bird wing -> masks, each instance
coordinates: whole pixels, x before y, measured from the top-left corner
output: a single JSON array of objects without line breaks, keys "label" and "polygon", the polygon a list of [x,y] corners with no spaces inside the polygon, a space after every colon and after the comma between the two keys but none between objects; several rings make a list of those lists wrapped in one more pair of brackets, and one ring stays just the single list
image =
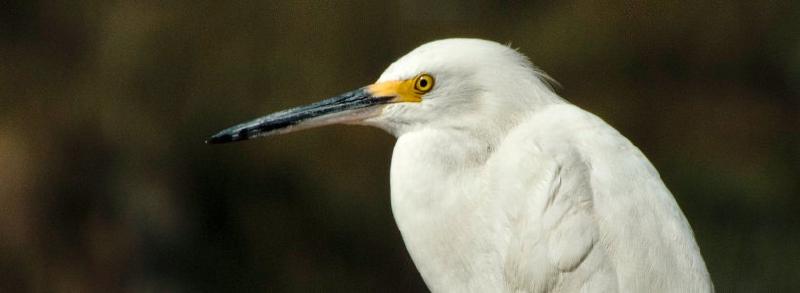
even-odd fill
[{"label": "bird wing", "polygon": [[497,150],[496,167],[492,172],[498,174],[493,192],[506,204],[503,209],[508,215],[507,226],[512,236],[506,256],[505,276],[510,287],[529,292],[582,290],[592,292],[626,291],[673,292],[710,292],[713,287],[689,225],[672,196],[661,181],[657,172],[640,151],[615,130],[600,119],[572,105],[560,105],[544,109],[514,129]]},{"label": "bird wing", "polygon": [[612,263],[599,243],[600,234],[594,209],[590,167],[577,150],[568,144],[554,145],[557,141],[550,140],[546,148],[538,145],[530,135],[520,137],[521,141],[513,141],[507,144],[510,149],[498,151],[505,157],[498,160],[506,163],[496,173],[505,174],[493,181],[498,183],[495,189],[505,202],[510,232],[509,247],[506,254],[505,271],[506,280],[512,290],[525,292],[572,291],[586,289],[605,292],[616,291],[616,277]]}]

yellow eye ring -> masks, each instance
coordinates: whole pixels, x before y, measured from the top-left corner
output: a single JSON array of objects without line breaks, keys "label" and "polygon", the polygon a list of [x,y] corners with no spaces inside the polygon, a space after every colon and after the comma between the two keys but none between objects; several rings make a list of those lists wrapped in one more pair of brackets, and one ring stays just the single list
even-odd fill
[{"label": "yellow eye ring", "polygon": [[433,77],[431,75],[427,74],[421,74],[415,78],[414,85],[414,89],[419,92],[421,93],[425,93],[429,91],[433,88],[435,82]]}]

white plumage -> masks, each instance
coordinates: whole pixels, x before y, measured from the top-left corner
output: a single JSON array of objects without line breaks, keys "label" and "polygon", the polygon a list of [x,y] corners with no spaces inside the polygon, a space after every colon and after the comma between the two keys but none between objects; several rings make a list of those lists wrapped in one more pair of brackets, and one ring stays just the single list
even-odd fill
[{"label": "white plumage", "polygon": [[[336,122],[366,124],[383,128],[397,136],[391,167],[391,199],[393,213],[407,248],[427,285],[434,292],[711,292],[713,286],[688,222],[654,168],[640,151],[614,129],[597,117],[563,100],[550,89],[539,72],[519,52],[494,42],[471,39],[448,39],[428,43],[414,50],[391,65],[378,80],[379,85],[427,74],[435,78],[435,85],[416,102],[396,99],[386,103],[307,119],[287,127],[253,129],[253,123],[236,126],[216,136],[236,140]],[[281,118],[271,115],[265,121]],[[371,89],[372,97],[381,96]]]}]

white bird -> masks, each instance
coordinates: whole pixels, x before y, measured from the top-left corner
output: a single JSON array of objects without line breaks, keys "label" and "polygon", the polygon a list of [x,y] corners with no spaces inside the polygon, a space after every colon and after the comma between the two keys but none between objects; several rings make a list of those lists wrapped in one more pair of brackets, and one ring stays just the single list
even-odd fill
[{"label": "white bird", "polygon": [[563,100],[547,85],[548,78],[517,51],[495,42],[473,39],[445,39],[424,44],[390,65],[374,84],[317,103],[279,112],[223,130],[207,142],[214,143],[237,141],[336,123],[359,124],[379,127],[397,136],[391,164],[391,204],[395,220],[411,257],[431,292],[711,292],[714,288],[688,222],[651,162],[628,140],[598,117]]}]

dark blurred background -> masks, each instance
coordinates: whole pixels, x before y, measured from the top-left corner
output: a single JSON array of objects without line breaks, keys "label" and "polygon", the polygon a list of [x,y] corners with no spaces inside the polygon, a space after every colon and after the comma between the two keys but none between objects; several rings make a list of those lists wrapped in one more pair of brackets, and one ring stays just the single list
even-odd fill
[{"label": "dark blurred background", "polygon": [[210,146],[202,141],[222,128],[273,111],[319,99],[373,82],[388,64],[423,42],[449,37],[478,37],[512,44],[563,85],[558,92],[569,100],[607,120],[640,147],[658,169],[689,218],[718,292],[799,291],[800,285],[800,1],[699,1],[603,2],[594,1],[532,2],[522,1],[274,2],[262,1],[9,1],[0,2],[0,292],[70,292],[321,291],[425,292],[425,288],[404,247],[390,212],[388,173],[394,137],[374,128],[336,126],[239,144]]}]

